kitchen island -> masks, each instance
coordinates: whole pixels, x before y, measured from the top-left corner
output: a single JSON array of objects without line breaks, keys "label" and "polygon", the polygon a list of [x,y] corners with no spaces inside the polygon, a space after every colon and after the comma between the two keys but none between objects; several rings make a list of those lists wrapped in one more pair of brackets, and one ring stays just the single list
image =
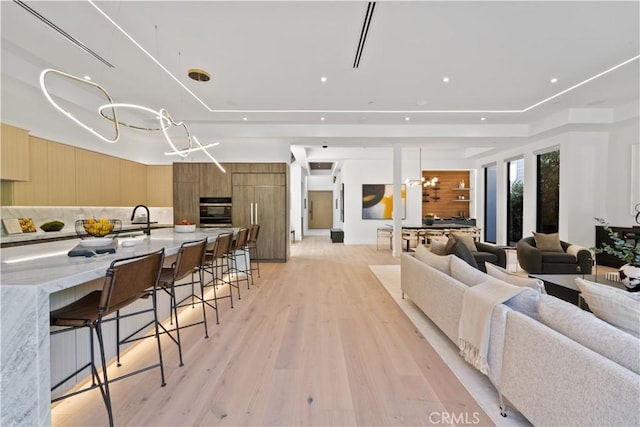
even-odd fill
[{"label": "kitchen island", "polygon": [[[15,426],[38,426],[51,424],[50,404],[51,366],[49,311],[68,302],[70,292],[80,289],[88,283],[94,283],[105,275],[107,268],[113,260],[152,252],[164,248],[166,257],[176,255],[182,242],[206,238],[213,243],[219,234],[231,229],[198,229],[192,233],[175,233],[172,228],[152,230],[151,236],[139,236],[129,239],[121,239],[115,254],[90,257],[68,257],[67,252],[75,247],[81,239],[65,240],[22,246],[3,248],[1,254],[0,287],[0,320],[1,324],[0,339],[2,350],[0,362],[0,374],[2,378],[0,393],[2,404],[0,411],[0,425]],[[124,240],[132,240],[135,246],[125,247],[121,246]]]}]

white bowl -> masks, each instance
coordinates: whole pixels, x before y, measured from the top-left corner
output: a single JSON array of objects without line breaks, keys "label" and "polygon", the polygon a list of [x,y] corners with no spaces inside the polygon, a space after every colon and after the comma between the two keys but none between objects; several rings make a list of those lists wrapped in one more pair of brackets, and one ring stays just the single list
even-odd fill
[{"label": "white bowl", "polygon": [[196,226],[195,224],[187,225],[176,224],[175,226],[174,224],[174,231],[180,233],[184,233],[195,232]]}]

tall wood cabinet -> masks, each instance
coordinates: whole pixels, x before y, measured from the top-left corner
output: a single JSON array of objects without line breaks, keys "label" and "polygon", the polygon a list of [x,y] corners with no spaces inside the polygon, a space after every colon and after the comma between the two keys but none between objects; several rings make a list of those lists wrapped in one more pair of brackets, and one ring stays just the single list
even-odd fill
[{"label": "tall wood cabinet", "polygon": [[232,210],[232,222],[234,227],[246,227],[255,222],[261,226],[258,242],[259,259],[278,261],[287,261],[289,246],[288,191],[287,187],[288,175],[288,165],[284,163],[223,163],[226,173],[222,173],[214,163],[173,163],[173,193],[174,221],[185,219],[199,224],[199,197],[231,197],[233,205]]},{"label": "tall wood cabinet", "polygon": [[260,232],[258,240],[258,252],[260,259],[286,261],[288,240],[287,227],[287,200],[286,173],[232,173],[232,180],[233,222],[234,226],[247,226],[251,224],[260,224]]}]

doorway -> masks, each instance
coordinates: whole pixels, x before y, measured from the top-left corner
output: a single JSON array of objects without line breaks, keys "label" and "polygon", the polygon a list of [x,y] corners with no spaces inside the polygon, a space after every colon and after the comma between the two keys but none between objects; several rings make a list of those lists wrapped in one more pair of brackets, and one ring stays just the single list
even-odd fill
[{"label": "doorway", "polygon": [[309,191],[308,194],[309,201],[308,214],[308,229],[329,229],[333,227],[333,207],[332,205],[333,191]]}]

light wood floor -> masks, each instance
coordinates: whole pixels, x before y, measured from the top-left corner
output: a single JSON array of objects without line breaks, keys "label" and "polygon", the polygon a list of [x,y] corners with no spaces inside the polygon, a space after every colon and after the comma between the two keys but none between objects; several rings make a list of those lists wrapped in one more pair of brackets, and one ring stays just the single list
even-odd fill
[{"label": "light wood floor", "polygon": [[[177,367],[177,347],[167,339],[163,341],[167,386],[161,388],[158,369],[115,383],[111,386],[116,425],[180,426],[199,425],[265,425],[380,426],[445,424],[442,417],[453,416],[481,426],[494,425],[368,269],[368,264],[397,264],[389,250],[376,250],[376,245],[353,245],[333,244],[327,237],[311,237],[292,245],[292,257],[287,264],[261,264],[261,277],[251,290],[242,289],[242,299],[230,310],[228,300],[221,302],[220,325],[215,325],[214,313],[210,311],[210,339],[204,339],[203,329],[196,327],[183,330],[185,366]],[[107,425],[107,415],[99,392],[95,390],[58,403],[52,410],[52,422],[54,426]],[[147,340],[125,354],[122,368],[111,367],[109,371],[136,366],[157,357],[152,340]],[[202,311],[188,309],[180,319],[198,319]]]}]

